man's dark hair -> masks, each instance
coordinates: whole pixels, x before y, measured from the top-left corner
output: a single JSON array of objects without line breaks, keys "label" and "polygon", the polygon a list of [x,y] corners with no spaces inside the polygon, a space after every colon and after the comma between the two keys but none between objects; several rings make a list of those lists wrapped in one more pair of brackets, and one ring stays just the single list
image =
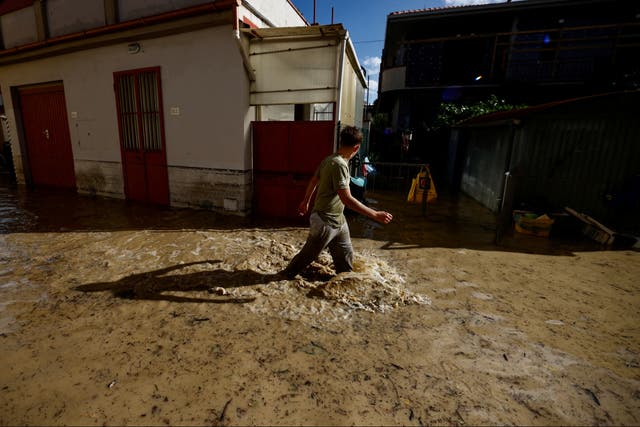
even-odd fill
[{"label": "man's dark hair", "polygon": [[351,126],[346,126],[341,130],[340,135],[340,146],[344,146],[353,147],[357,145],[362,143],[363,137],[362,132],[358,128]]}]

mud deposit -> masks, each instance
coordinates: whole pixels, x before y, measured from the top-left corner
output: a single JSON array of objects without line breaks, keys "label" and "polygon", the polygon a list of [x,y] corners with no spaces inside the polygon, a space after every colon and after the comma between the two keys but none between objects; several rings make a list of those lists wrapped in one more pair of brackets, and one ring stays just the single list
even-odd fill
[{"label": "mud deposit", "polygon": [[423,219],[419,207],[407,206],[391,194],[370,194],[370,203],[394,213],[394,222],[384,228],[357,216],[349,218],[356,252],[355,272],[335,276],[327,253],[294,281],[275,276],[302,245],[307,228],[219,217],[208,212],[153,209],[119,202],[45,193],[28,194],[5,189],[0,194],[0,361],[0,425],[505,425],[639,425],[640,417],[640,253],[633,251],[603,251],[587,242],[571,242],[511,235],[499,246],[492,245],[494,217],[470,200],[439,200]]}]

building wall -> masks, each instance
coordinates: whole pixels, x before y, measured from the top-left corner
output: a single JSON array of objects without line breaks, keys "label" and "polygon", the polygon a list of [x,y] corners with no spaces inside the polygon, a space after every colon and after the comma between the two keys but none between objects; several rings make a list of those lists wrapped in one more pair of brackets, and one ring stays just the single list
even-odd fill
[{"label": "building wall", "polygon": [[622,192],[635,176],[640,176],[640,125],[633,110],[640,96],[636,94],[609,98],[599,103],[580,105],[571,110],[560,109],[534,115],[525,123],[515,142],[513,156],[511,162],[517,174],[518,184],[515,196],[516,203],[543,203],[559,210],[568,206],[606,222],[617,223],[622,215],[634,216],[637,229],[640,213],[640,200],[636,198],[634,202],[624,206],[615,199],[608,203],[607,196]]},{"label": "building wall", "polygon": [[7,49],[37,41],[37,32],[34,8],[32,6],[11,12],[7,14],[0,16],[0,24],[2,31],[2,38],[4,46]]},{"label": "building wall", "polygon": [[342,81],[341,104],[340,117],[339,119],[342,125],[349,125],[358,127],[362,127],[362,116],[364,100],[364,87],[359,78],[356,72],[358,65],[352,60],[348,54],[345,54]]},{"label": "building wall", "polygon": [[507,170],[506,160],[511,147],[512,134],[508,128],[486,128],[482,129],[476,129],[470,134],[463,169],[461,190],[493,211],[498,211],[502,195],[502,189],[504,174]]},{"label": "building wall", "polygon": [[347,58],[345,58],[345,64],[342,73],[342,78],[341,107],[339,119],[342,125],[348,125],[353,126],[354,124],[355,96],[356,77],[352,70]]},{"label": "building wall", "polygon": [[[113,72],[160,65],[171,204],[177,206],[200,206],[220,210],[227,209],[243,215],[250,209],[251,161],[249,122],[253,116],[253,108],[249,107],[249,88],[239,51],[230,25],[141,41],[141,52],[134,55],[128,53],[127,44],[118,44],[29,62],[2,66],[2,93],[9,94],[12,87],[60,80],[64,85],[78,188],[78,192],[124,198],[121,157],[113,82]],[[18,138],[13,143],[17,176],[21,183],[25,182]],[[5,95],[5,103],[13,134],[17,135],[13,100]]]},{"label": "building wall", "polygon": [[125,21],[158,14],[211,2],[211,0],[118,0],[118,10],[120,21]]},{"label": "building wall", "polygon": [[495,123],[491,126],[472,126],[455,130],[453,143],[465,145],[461,190],[491,209],[498,210],[505,171],[510,171],[509,197],[515,206],[525,206],[550,212],[561,211],[566,205],[610,225],[638,231],[640,214],[640,159],[640,123],[637,119],[637,106],[640,99],[639,91],[590,98],[527,114],[516,127],[508,123]]},{"label": "building wall", "polygon": [[[242,22],[244,18],[259,27],[266,27],[270,26],[281,27],[306,26],[307,24],[304,20],[291,5],[287,0],[244,0],[239,11],[239,18]],[[263,18],[265,18],[270,22],[265,22]]]},{"label": "building wall", "polygon": [[105,17],[104,0],[85,0],[81,1],[73,0],[47,0],[46,5],[47,20],[50,37],[54,37],[81,31],[105,25]]},{"label": "building wall", "polygon": [[[37,41],[41,38],[47,37],[52,38],[100,27],[113,22],[108,22],[107,5],[113,2],[115,13],[114,19],[118,22],[123,22],[209,3],[212,0],[47,0],[42,8],[43,19],[41,27],[41,35],[38,34],[38,3],[8,13],[0,16],[0,24],[4,48],[7,49]],[[243,0],[238,11],[238,18],[257,27],[281,26],[303,26],[307,25],[305,20],[287,0]]]},{"label": "building wall", "polygon": [[[539,0],[505,2],[393,14],[388,16],[381,70],[380,111],[399,118],[391,123],[396,130],[405,126],[402,111],[407,111],[408,126],[415,127],[434,118],[434,114],[426,114],[441,102],[473,103],[495,94],[513,104],[535,105],[557,100],[638,87],[640,68],[637,41],[640,36],[640,2],[633,0]],[[428,92],[442,96],[430,105],[426,102],[406,106],[407,94]],[[391,109],[398,104],[400,111]]]},{"label": "building wall", "polygon": [[380,81],[381,85],[381,91],[391,91],[405,88],[406,67],[402,66],[403,67],[397,67],[386,69],[383,75],[385,77]]}]

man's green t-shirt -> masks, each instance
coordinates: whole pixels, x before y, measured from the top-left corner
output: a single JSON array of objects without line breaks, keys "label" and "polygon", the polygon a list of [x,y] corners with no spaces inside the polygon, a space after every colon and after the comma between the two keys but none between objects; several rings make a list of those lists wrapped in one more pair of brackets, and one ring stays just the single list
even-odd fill
[{"label": "man's green t-shirt", "polygon": [[344,205],[338,195],[338,190],[349,188],[350,178],[348,163],[343,157],[338,154],[334,154],[325,158],[318,167],[316,174],[319,180],[316,192],[316,197],[313,212],[317,212],[324,222],[333,227],[341,227],[346,221],[343,213],[344,209]]}]

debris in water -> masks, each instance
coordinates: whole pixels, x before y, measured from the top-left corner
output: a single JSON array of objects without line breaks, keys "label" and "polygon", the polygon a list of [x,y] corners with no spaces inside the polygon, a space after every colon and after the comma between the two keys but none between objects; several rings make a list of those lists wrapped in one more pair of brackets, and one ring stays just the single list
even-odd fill
[{"label": "debris in water", "polygon": [[233,399],[229,399],[224,406],[220,416],[219,419],[220,423],[221,422],[224,420],[226,413],[228,407],[232,400]]},{"label": "debris in water", "polygon": [[584,388],[580,387],[586,394],[590,396],[593,401],[599,406],[601,406],[601,404],[596,394],[591,390],[587,388]]}]

